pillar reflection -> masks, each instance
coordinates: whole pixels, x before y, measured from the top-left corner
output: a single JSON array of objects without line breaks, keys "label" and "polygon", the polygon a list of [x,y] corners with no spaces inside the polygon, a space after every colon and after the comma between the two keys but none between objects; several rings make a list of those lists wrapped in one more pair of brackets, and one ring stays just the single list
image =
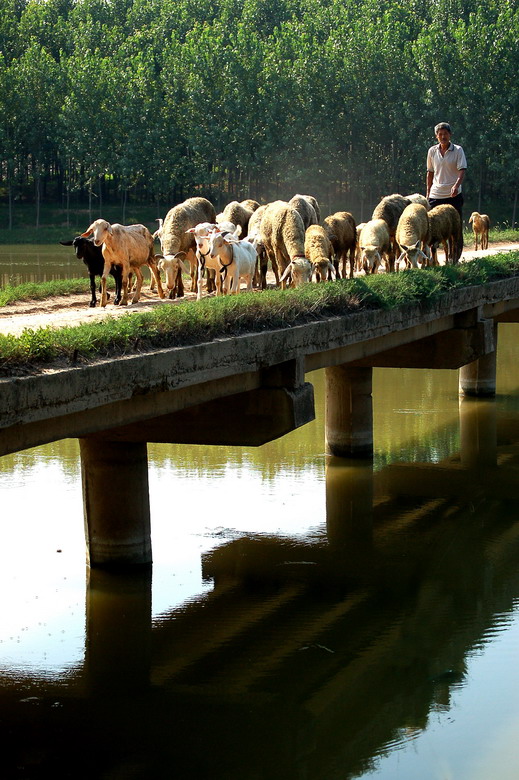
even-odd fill
[{"label": "pillar reflection", "polygon": [[87,685],[92,693],[103,695],[121,694],[129,690],[133,691],[147,689],[149,682],[151,655],[151,643],[152,611],[151,588],[152,581],[151,570],[143,569],[135,573],[120,572],[114,573],[89,568],[86,601],[86,652],[85,665]]}]

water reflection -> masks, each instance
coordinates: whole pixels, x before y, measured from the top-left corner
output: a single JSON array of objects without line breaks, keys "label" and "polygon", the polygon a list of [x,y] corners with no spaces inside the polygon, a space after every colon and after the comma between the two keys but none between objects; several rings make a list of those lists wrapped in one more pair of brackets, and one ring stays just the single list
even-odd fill
[{"label": "water reflection", "polygon": [[[61,777],[152,778],[324,778],[437,779],[478,780],[515,778],[517,763],[519,612],[518,552],[519,382],[516,356],[517,326],[500,326],[497,400],[459,402],[456,371],[379,370],[374,372],[374,463],[327,458],[324,453],[323,375],[311,375],[316,397],[316,421],[262,448],[157,445],[149,447],[154,575],[123,577],[85,570],[78,442],[64,441],[0,458],[0,579],[0,716],[4,743],[2,776],[39,779],[46,770]],[[57,268],[38,258],[28,273],[85,275],[69,248],[61,247]],[[27,258],[15,247],[5,270],[0,257],[0,274],[17,274]]]}]

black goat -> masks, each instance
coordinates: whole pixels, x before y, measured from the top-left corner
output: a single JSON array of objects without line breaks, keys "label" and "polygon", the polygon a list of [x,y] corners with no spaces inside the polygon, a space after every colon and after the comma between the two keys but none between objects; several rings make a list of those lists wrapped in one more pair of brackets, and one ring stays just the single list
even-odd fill
[{"label": "black goat", "polygon": [[[60,241],[59,243],[65,246],[73,246],[78,259],[83,260],[88,269],[90,281],[91,295],[90,307],[95,307],[97,302],[96,295],[96,290],[95,277],[102,275],[104,263],[101,247],[97,247],[92,240],[77,235],[73,240],[67,241]],[[115,283],[115,292],[114,305],[118,305],[121,299],[122,291],[122,267],[118,265],[112,265],[109,273],[114,277]]]}]

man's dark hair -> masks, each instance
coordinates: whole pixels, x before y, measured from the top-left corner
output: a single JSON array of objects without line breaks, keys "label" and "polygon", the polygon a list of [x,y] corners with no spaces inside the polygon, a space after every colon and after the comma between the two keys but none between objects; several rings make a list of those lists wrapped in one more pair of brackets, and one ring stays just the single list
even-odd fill
[{"label": "man's dark hair", "polygon": [[438,132],[438,131],[442,129],[446,129],[448,132],[452,134],[452,132],[450,124],[446,122],[440,122],[435,126],[434,130],[435,136]]}]

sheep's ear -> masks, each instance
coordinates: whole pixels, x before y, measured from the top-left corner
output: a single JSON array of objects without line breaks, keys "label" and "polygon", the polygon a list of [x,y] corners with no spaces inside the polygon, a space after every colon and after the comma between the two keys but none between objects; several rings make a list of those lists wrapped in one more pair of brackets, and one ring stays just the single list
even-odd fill
[{"label": "sheep's ear", "polygon": [[191,269],[189,265],[182,259],[179,258],[179,262],[181,267],[185,274],[190,275],[191,273]]},{"label": "sheep's ear", "polygon": [[93,231],[89,228],[86,232],[82,233],[81,236],[82,237],[86,238],[91,235]]},{"label": "sheep's ear", "polygon": [[59,241],[60,244],[66,246],[72,246],[73,242],[72,240],[68,241]]},{"label": "sheep's ear", "polygon": [[329,260],[328,264],[328,268],[331,272],[332,276],[332,278],[336,278],[336,272],[335,268],[331,262]]},{"label": "sheep's ear", "polygon": [[405,255],[405,250],[398,258],[396,262],[399,263],[401,262]]},{"label": "sheep's ear", "polygon": [[415,243],[414,248],[417,249],[418,249],[421,243],[421,241],[419,240]]},{"label": "sheep's ear", "polygon": [[[164,264],[162,256],[161,258],[157,264],[157,267],[159,271],[162,271],[164,268]],[[161,257],[156,255],[155,257]]]},{"label": "sheep's ear", "polygon": [[191,228],[185,231],[187,233],[191,233],[191,234],[195,232],[195,228]]}]

